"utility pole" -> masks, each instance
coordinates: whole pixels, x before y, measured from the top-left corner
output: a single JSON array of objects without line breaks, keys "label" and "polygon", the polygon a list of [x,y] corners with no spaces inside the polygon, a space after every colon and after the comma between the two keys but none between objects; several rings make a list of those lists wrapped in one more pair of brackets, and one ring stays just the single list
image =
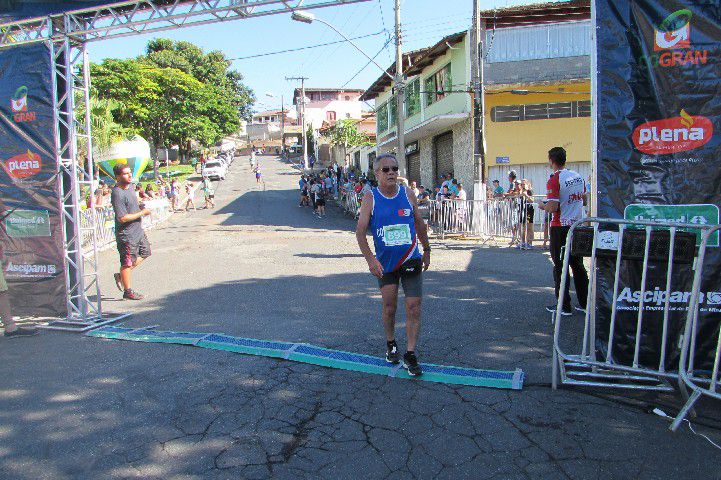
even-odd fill
[{"label": "utility pole", "polygon": [[284,98],[282,94],[281,95],[281,154],[283,154],[284,150],[285,142],[284,133],[285,119],[284,102]]},{"label": "utility pole", "polygon": [[303,139],[303,154],[304,168],[309,169],[308,153],[307,148],[307,138],[305,120],[305,98],[304,81],[308,79],[308,77],[286,77],[286,80],[301,80],[301,96],[300,100],[301,104],[301,124]]},{"label": "utility pole", "polygon": [[396,111],[397,147],[396,157],[398,161],[402,176],[407,177],[407,168],[405,154],[404,125],[405,107],[405,94],[403,72],[403,60],[401,30],[400,15],[400,6],[401,0],[395,0],[395,35],[396,51],[395,74],[396,103],[397,107]]},{"label": "utility pole", "polygon": [[480,14],[480,0],[474,0],[473,21],[471,32],[471,66],[473,98],[473,115],[472,128],[474,139],[474,196],[475,200],[485,199],[485,186],[486,182],[485,173],[485,109],[483,48],[485,37],[485,23]]}]

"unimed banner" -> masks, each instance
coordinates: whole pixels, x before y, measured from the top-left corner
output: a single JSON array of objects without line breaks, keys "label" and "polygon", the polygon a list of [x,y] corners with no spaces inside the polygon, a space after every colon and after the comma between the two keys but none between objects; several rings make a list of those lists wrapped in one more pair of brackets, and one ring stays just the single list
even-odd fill
[{"label": "unimed banner", "polygon": [[[598,160],[597,169],[599,217],[670,221],[708,225],[718,224],[721,198],[721,9],[718,2],[662,0],[597,0],[597,58]],[[626,261],[622,268],[613,359],[619,363],[631,363],[640,298],[645,300],[641,346],[641,364],[658,368],[666,285],[666,262],[650,263],[647,286],[641,291],[642,262]],[[713,355],[721,314],[721,259],[719,240],[716,235],[711,242],[702,288],[699,351],[708,361]],[[685,321],[693,271],[690,265],[675,265],[670,298],[671,319],[666,367],[674,371],[678,366],[678,339]],[[598,348],[605,355],[613,293],[613,259],[601,262],[599,286]]]},{"label": "unimed banner", "polygon": [[4,275],[8,283],[14,312],[21,315],[66,315],[64,260],[61,218],[59,211],[59,202],[54,134],[51,52],[44,43],[0,49],[0,167],[0,257]]}]

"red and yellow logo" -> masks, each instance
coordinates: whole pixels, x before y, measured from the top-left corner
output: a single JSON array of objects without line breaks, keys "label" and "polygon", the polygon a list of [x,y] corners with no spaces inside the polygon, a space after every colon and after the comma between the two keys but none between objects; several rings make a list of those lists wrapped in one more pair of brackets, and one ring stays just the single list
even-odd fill
[{"label": "red and yellow logo", "polygon": [[714,130],[712,122],[707,117],[690,115],[683,109],[678,117],[670,118],[646,123],[639,126],[634,130],[632,138],[636,149],[643,153],[650,154],[669,154],[691,150],[701,147],[711,140]]},{"label": "red and yellow logo", "polygon": [[41,171],[42,165],[40,156],[28,150],[27,152],[13,157],[7,160],[2,164],[3,168],[10,177],[17,179],[24,179],[37,174]]},{"label": "red and yellow logo", "polygon": [[659,53],[649,57],[662,68],[692,65],[705,65],[708,60],[708,50],[699,50],[692,48],[691,37],[691,20],[693,15],[690,10],[684,9],[671,13],[654,31],[654,51]]}]

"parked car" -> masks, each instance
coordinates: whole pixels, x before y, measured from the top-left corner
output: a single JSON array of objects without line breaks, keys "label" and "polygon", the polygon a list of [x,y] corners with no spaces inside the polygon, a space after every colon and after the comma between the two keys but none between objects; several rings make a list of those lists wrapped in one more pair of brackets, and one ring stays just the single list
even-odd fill
[{"label": "parked car", "polygon": [[222,162],[214,159],[206,163],[205,170],[205,175],[212,180],[212,179],[223,180],[225,179],[227,172],[227,166]]}]

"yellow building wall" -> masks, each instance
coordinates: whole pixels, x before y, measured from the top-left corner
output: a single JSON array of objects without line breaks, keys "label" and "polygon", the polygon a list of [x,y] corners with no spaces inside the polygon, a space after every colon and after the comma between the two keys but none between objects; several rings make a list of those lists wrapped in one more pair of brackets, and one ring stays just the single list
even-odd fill
[{"label": "yellow building wall", "polygon": [[[547,163],[547,151],[554,146],[562,146],[567,150],[569,162],[592,161],[592,117],[520,121],[510,122],[491,122],[491,109],[496,106],[505,105],[532,104],[590,100],[590,82],[548,85],[530,88],[518,87],[530,91],[559,92],[557,93],[530,93],[526,95],[519,95],[510,93],[486,94],[486,174],[489,166],[497,165],[495,157],[510,157],[510,165]],[[570,94],[566,92],[577,92],[585,94]]]}]

